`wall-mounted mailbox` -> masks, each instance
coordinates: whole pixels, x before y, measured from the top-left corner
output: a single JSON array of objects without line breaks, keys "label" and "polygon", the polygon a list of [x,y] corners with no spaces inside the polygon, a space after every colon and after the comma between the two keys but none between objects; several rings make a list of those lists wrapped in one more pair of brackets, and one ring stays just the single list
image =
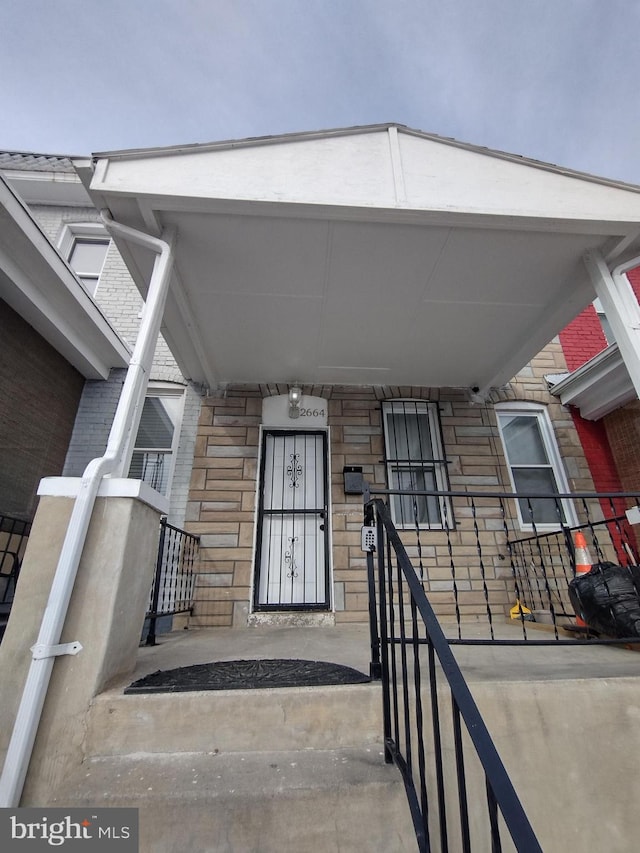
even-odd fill
[{"label": "wall-mounted mailbox", "polygon": [[363,494],[364,490],[364,485],[363,470],[361,466],[343,466],[344,490],[345,494]]}]

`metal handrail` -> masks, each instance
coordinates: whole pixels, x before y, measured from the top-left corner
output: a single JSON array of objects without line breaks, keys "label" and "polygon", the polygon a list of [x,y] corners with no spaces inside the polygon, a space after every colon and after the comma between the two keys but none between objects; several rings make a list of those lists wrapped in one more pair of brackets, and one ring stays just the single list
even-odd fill
[{"label": "metal handrail", "polygon": [[153,582],[150,594],[149,607],[145,617],[150,621],[146,639],[146,645],[156,645],[157,621],[159,617],[192,612],[196,573],[195,568],[199,545],[200,537],[172,525],[163,517],[160,522],[159,543]]},{"label": "metal handrail", "polygon": [[[425,632],[429,655],[429,666],[438,802],[437,813],[441,850],[448,851],[447,806],[444,793],[443,753],[441,747],[441,727],[436,688],[436,657],[444,674],[452,700],[461,843],[464,853],[471,853],[467,787],[462,750],[461,721],[465,726],[485,775],[489,829],[493,851],[501,849],[498,817],[500,813],[518,851],[536,853],[541,847],[438,621],[408,556],[387,507],[381,499],[373,499],[365,507],[365,523],[376,516],[379,598],[378,606],[385,740],[385,760],[396,764],[402,773],[420,851],[431,850],[428,801],[426,781],[421,682],[420,644],[418,640],[419,620]],[[408,588],[412,628],[410,637],[406,637],[403,586]],[[411,648],[414,673],[414,696],[410,702],[407,657],[407,648]],[[413,738],[418,741],[418,786],[414,777],[411,743]],[[402,687],[398,682],[396,650],[400,646],[402,656]],[[396,556],[397,574],[394,578],[390,558],[392,549]],[[400,613],[399,623],[400,637],[396,637],[396,608]],[[398,603],[394,603],[392,589],[394,582],[398,591]],[[373,556],[370,552],[368,564],[373,565]],[[405,750],[401,744],[403,725]],[[416,720],[409,719],[414,711]]]},{"label": "metal handrail", "polygon": [[[627,508],[640,502],[638,492],[584,492],[553,494],[507,491],[484,487],[443,490],[405,490],[382,488],[365,483],[364,503],[373,496],[388,499],[391,511],[396,498],[406,502],[395,507],[401,514],[398,526],[407,545],[409,532],[413,528],[416,563],[422,585],[436,610],[443,591],[451,593],[450,605],[455,609],[456,638],[449,637],[449,644],[486,645],[574,645],[588,643],[637,642],[637,635],[623,638],[617,630],[607,636],[593,631],[575,631],[574,606],[570,601],[570,585],[576,575],[573,540],[576,530],[585,531],[592,546],[593,564],[615,563],[624,568],[640,564],[637,537],[633,530],[634,519]],[[421,501],[432,499],[440,500],[440,514],[429,526],[420,515]],[[580,523],[570,523],[559,506],[565,498],[574,500]],[[555,505],[555,511],[538,520],[532,503],[543,499]],[[465,631],[465,616],[475,595],[473,606],[483,608],[476,611],[475,630]],[[495,630],[506,619],[509,626],[520,631],[498,630],[508,636],[498,639]],[[458,557],[457,547],[475,545],[475,553]],[[530,513],[528,518],[509,509],[514,501]],[[514,602],[523,606],[518,617],[509,616]],[[476,632],[479,624],[485,625],[486,637],[481,639]],[[435,588],[429,572],[433,566],[438,570]],[[540,623],[551,624],[546,634]],[[526,525],[521,534],[518,530],[518,523]],[[441,569],[450,567],[446,578]]]},{"label": "metal handrail", "polygon": [[[12,601],[20,570],[22,558],[31,528],[31,523],[11,516],[0,514],[0,578],[5,579],[6,583],[0,597],[2,604],[7,604]],[[7,560],[10,564],[9,572],[4,570]]]}]

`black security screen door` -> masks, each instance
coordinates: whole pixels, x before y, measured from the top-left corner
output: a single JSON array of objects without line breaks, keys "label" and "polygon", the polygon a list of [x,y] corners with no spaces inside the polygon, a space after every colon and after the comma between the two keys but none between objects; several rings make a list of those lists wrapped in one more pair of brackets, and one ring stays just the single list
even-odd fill
[{"label": "black security screen door", "polygon": [[325,432],[298,432],[271,430],[263,433],[257,542],[254,608],[260,610],[328,609],[330,603],[328,561],[328,499],[326,469],[327,437]]}]

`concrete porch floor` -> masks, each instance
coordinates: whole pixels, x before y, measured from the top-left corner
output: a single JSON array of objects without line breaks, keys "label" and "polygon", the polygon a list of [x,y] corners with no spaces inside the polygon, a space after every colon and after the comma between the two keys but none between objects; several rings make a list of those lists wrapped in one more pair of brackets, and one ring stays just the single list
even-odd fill
[{"label": "concrete porch floor", "polygon": [[[264,625],[238,629],[224,628],[179,630],[158,636],[157,646],[140,646],[135,672],[121,682],[123,686],[152,672],[214,661],[281,658],[326,661],[347,665],[365,673],[369,672],[370,646],[368,625],[362,624],[314,627]],[[451,646],[467,681],[537,681],[632,677],[640,676],[640,652],[619,646],[590,644],[566,646]],[[520,638],[522,634],[520,627],[509,623],[494,624],[495,636],[504,639]],[[546,626],[528,627],[529,638],[547,639],[553,637]],[[465,626],[465,636],[487,637],[485,626]],[[448,636],[455,636],[455,626],[444,626]]]},{"label": "concrete porch floor", "polygon": [[[251,768],[251,778],[269,808],[280,803],[288,815],[292,807],[273,777],[273,767],[308,767],[310,814],[315,814],[321,794],[312,785],[316,763],[329,751],[332,757],[325,791],[332,796],[331,815],[335,815],[335,803],[346,803],[344,788],[336,788],[335,765],[351,767],[360,755],[364,783],[385,771],[381,756],[382,708],[380,687],[369,685],[253,691],[245,690],[127,696],[121,691],[131,682],[157,670],[222,660],[272,658],[299,658],[340,663],[369,672],[369,633],[366,624],[311,627],[262,625],[240,629],[191,629],[160,635],[157,647],[140,647],[135,672],[94,700],[86,745],[89,767],[83,765],[70,790],[75,802],[96,802],[96,796],[126,797],[143,808],[145,828],[184,826],[191,800],[211,818],[213,793],[224,794],[215,820],[230,819],[235,828],[244,826],[247,814],[265,815],[237,795],[238,775]],[[636,850],[640,819],[636,804],[640,798],[637,756],[640,752],[639,652],[616,646],[452,646],[484,720],[543,848],[551,853],[573,849],[627,853]],[[245,844],[218,848],[226,850],[358,850],[341,839],[334,844],[324,836],[311,847],[284,846],[274,833],[274,848]],[[379,800],[362,797],[375,814],[365,820],[369,828],[391,801],[385,788]],[[180,836],[164,849],[155,838],[143,850],[213,849],[204,846],[187,848]],[[477,761],[467,757],[468,785],[483,785]],[[494,624],[496,634],[504,639],[522,634],[518,625]],[[446,754],[451,755],[450,715],[442,715]],[[406,806],[403,790],[392,810],[396,817]],[[485,626],[466,626],[466,634],[485,635]],[[548,629],[529,627],[532,634],[548,637]],[[378,850],[406,849],[389,843]],[[442,709],[450,706],[444,687]],[[175,776],[184,765],[186,776]],[[398,782],[396,771],[386,776]]]}]

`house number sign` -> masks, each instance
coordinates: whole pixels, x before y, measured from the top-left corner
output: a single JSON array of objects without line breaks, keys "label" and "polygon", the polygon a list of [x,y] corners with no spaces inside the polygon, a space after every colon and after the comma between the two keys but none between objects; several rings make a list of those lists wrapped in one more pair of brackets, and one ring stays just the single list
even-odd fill
[{"label": "house number sign", "polygon": [[328,414],[328,401],[323,398],[307,395],[302,395],[299,406],[299,414],[297,418],[291,418],[288,394],[264,398],[262,408],[262,423],[264,427],[308,428],[322,428],[327,426]]}]

